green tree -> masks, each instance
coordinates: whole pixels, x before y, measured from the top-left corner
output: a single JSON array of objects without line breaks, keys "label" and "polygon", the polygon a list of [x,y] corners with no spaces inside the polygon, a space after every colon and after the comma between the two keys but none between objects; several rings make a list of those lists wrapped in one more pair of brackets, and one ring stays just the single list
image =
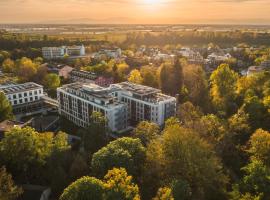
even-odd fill
[{"label": "green tree", "polygon": [[158,125],[154,123],[145,121],[142,121],[137,125],[132,134],[134,138],[139,138],[141,141],[145,146],[152,140],[158,137],[160,130]]},{"label": "green tree", "polygon": [[3,200],[14,200],[18,198],[22,193],[23,192],[21,188],[15,185],[11,175],[7,173],[6,169],[5,167],[1,167],[0,170],[0,199]]},{"label": "green tree", "polygon": [[[109,131],[107,128],[107,120],[105,116],[102,113],[98,112],[94,112],[91,114],[90,121],[90,125],[84,130],[82,130],[82,134],[84,139],[83,141],[85,150],[89,152],[94,153],[106,145],[108,140],[107,136],[107,132]],[[95,138],[95,140],[92,139]]]},{"label": "green tree", "polygon": [[[51,155],[54,152],[63,150],[63,142],[59,142],[59,138],[54,137],[53,133],[45,133],[41,134],[37,132],[33,129],[29,127],[23,128],[17,128],[17,127],[5,133],[5,137],[0,143],[0,152],[1,160],[5,163],[7,167],[18,180],[22,180],[26,182],[33,180],[42,180],[41,174],[44,172],[43,168],[46,164],[47,160]],[[67,145],[66,148],[70,148]]]},{"label": "green tree", "polygon": [[155,172],[153,176],[157,176],[160,181],[170,182],[176,179],[179,180],[186,180],[192,189],[192,198],[199,197],[201,199],[217,199],[215,198],[223,199],[225,194],[225,186],[227,182],[227,178],[222,171],[221,163],[213,152],[210,146],[195,133],[188,129],[184,129],[177,124],[165,128],[163,133],[162,140],[153,141],[147,148],[146,170]]},{"label": "green tree", "polygon": [[[208,82],[206,78],[206,74],[201,66],[191,65],[192,66],[189,65],[184,67],[184,85],[187,90],[187,96],[188,100],[194,104],[199,106],[205,110],[208,110],[209,104],[209,99]],[[182,101],[182,99],[179,100]]]},{"label": "green tree", "polygon": [[12,107],[10,103],[7,99],[4,93],[0,91],[0,122],[5,121],[3,120],[11,119],[13,118]]},{"label": "green tree", "polygon": [[99,177],[101,177],[106,174],[106,172],[114,167],[123,167],[127,170],[129,174],[135,175],[139,175],[141,170],[142,165],[144,161],[145,153],[145,149],[141,143],[140,139],[136,139],[125,137],[111,142],[107,145],[94,154],[92,158],[91,165],[93,173]]},{"label": "green tree", "polygon": [[106,192],[105,193],[105,199],[108,200],[120,200],[118,199],[125,200],[140,200],[139,189],[137,185],[132,182],[132,176],[129,176],[127,172],[124,168],[115,168],[113,169],[108,171],[104,178],[104,184]]},{"label": "green tree", "polygon": [[240,191],[242,194],[249,193],[256,196],[262,195],[263,197],[262,198],[263,200],[267,200],[269,198],[270,194],[270,168],[264,165],[263,162],[259,161],[260,160],[253,159],[248,165],[243,168],[243,171],[246,173],[240,183]]},{"label": "green tree", "polygon": [[219,111],[225,112],[225,114],[229,114],[233,112],[235,108],[235,106],[233,103],[236,96],[236,89],[238,77],[237,73],[230,69],[229,65],[225,64],[221,64],[211,75],[210,79],[211,83],[211,87],[210,92],[212,99],[213,104],[218,112]]},{"label": "green tree", "polygon": [[60,85],[61,84],[60,77],[56,74],[50,73],[52,74],[47,74],[44,79],[44,84],[48,89],[52,90],[56,90]]},{"label": "green tree", "polygon": [[91,177],[82,177],[67,187],[64,191],[60,198],[60,200],[103,200],[104,189],[104,185],[103,182],[95,178]]}]

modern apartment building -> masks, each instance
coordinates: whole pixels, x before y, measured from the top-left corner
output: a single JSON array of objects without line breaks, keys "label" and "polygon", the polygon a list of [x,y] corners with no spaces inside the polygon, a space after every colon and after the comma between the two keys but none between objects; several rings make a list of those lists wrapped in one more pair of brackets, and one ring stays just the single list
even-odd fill
[{"label": "modern apartment building", "polygon": [[13,107],[13,111],[14,113],[21,112],[26,112],[34,108],[35,107],[40,106],[42,103],[41,99],[44,95],[43,90],[43,86],[37,84],[32,82],[27,82],[29,83],[17,84],[1,85],[0,87],[0,91],[4,92],[7,98],[10,102]]},{"label": "modern apartment building", "polygon": [[146,86],[135,84],[128,82],[122,82],[124,83],[114,84],[109,86],[116,91],[112,94],[117,97],[120,102],[127,104],[128,108],[128,120],[131,125],[135,125],[141,121],[150,121],[162,126],[165,124],[165,120],[175,115],[176,109],[176,98],[161,93],[161,90]]},{"label": "modern apartment building", "polygon": [[71,56],[72,57],[85,56],[85,49],[84,45],[80,45],[82,46],[73,46],[65,47],[67,46],[57,47],[43,47],[42,50],[43,57],[46,59],[53,59],[64,58],[65,55]]},{"label": "modern apartment building", "polygon": [[59,113],[75,123],[79,126],[86,127],[90,124],[90,117],[93,111],[102,112],[108,120],[108,127],[115,132],[123,130],[129,125],[134,126],[139,122],[145,120],[153,122],[161,126],[163,126],[166,120],[170,117],[175,115],[176,105],[176,98],[162,94],[160,90],[145,86],[125,82],[117,84],[112,84],[109,88],[105,88],[92,84],[76,83],[66,85],[57,89],[59,106]]},{"label": "modern apartment building", "polygon": [[112,90],[109,88],[105,88],[98,86],[94,84],[85,84],[77,82],[75,83],[69,84],[57,89],[57,96],[59,104],[59,114],[60,114],[73,122],[77,125],[82,127],[86,127],[90,124],[91,118],[93,111],[100,112],[107,118],[108,122],[108,126],[111,131],[115,132],[125,130],[127,126],[127,105],[121,102],[119,102],[117,98],[112,95]]}]

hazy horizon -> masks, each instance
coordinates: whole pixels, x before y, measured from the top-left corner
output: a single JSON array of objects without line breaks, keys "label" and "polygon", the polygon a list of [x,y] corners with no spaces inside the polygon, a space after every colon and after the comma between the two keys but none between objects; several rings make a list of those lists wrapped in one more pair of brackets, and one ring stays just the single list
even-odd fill
[{"label": "hazy horizon", "polygon": [[115,24],[247,24],[270,25],[270,0],[0,0],[0,24],[16,23],[33,24],[39,23],[47,24],[72,23]]}]

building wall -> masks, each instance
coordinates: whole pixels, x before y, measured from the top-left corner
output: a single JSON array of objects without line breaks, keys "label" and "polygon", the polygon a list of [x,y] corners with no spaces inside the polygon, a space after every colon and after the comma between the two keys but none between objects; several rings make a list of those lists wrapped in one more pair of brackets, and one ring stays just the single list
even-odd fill
[{"label": "building wall", "polygon": [[39,89],[34,89],[26,91],[14,93],[15,94],[10,94],[6,95],[12,106],[19,105],[26,103],[28,103],[40,100],[43,95],[43,88],[37,88]]},{"label": "building wall", "polygon": [[115,105],[117,106],[107,107],[103,106],[91,101],[88,101],[75,95],[68,93],[60,88],[57,90],[57,94],[59,105],[59,113],[79,126],[83,127],[87,127],[90,123],[90,119],[92,112],[96,111],[97,112],[101,112],[108,120],[108,126],[113,132],[118,131],[125,129],[127,125],[126,106],[123,104]]}]

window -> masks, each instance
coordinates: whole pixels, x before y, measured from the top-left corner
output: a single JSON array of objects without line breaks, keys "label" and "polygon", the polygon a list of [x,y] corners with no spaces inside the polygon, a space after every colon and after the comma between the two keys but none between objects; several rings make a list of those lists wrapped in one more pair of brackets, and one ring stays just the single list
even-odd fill
[{"label": "window", "polygon": [[22,99],[20,99],[19,102],[21,105],[23,103]]},{"label": "window", "polygon": [[34,94],[37,95],[37,91],[34,91]]},{"label": "window", "polygon": [[30,97],[30,101],[33,101],[33,97]]},{"label": "window", "polygon": [[26,102],[28,102],[28,99],[26,98],[23,100]]},{"label": "window", "polygon": [[14,94],[13,97],[14,100],[16,98],[16,94]]},{"label": "window", "polygon": [[14,105],[18,104],[17,103],[17,100],[14,100]]},{"label": "window", "polygon": [[21,92],[19,95],[19,98],[23,97],[22,96]]},{"label": "window", "polygon": [[26,91],[24,94],[24,97],[28,96],[27,95]]}]

